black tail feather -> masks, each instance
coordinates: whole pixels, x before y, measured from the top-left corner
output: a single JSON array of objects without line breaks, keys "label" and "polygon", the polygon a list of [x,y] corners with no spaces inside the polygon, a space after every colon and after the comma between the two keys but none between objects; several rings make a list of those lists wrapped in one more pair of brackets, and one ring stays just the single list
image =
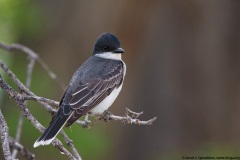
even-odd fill
[{"label": "black tail feather", "polygon": [[[63,112],[64,109],[60,107],[57,113],[54,117],[50,123],[50,124],[46,130],[44,132],[41,137],[40,136],[34,144],[34,147],[38,147],[40,145],[47,145],[51,143],[51,142],[56,136],[65,124],[70,117],[71,117],[72,113],[73,112],[69,110],[69,112],[67,114]],[[66,105],[65,107],[67,107]]]}]

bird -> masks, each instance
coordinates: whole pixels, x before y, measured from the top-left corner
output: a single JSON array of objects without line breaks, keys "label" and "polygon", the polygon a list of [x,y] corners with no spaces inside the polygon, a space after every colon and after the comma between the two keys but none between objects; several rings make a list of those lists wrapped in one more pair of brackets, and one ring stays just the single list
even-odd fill
[{"label": "bird", "polygon": [[58,110],[52,119],[49,125],[42,135],[37,139],[33,146],[35,148],[41,145],[49,145],[54,139],[63,127],[63,126],[67,127],[71,126],[74,122],[84,115],[98,116],[103,114],[113,103],[121,91],[125,75],[126,75],[126,65],[121,58],[123,53],[126,52],[121,48],[121,44],[118,38],[113,34],[105,32],[100,35],[97,39],[92,51],[92,55],[80,66],[74,74],[61,99]]}]

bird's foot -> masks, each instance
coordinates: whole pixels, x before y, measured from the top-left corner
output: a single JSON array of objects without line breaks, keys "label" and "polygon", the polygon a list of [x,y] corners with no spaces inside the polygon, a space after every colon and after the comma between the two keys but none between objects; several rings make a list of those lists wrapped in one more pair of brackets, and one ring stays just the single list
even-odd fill
[{"label": "bird's foot", "polygon": [[85,118],[83,122],[84,122],[83,127],[85,128],[89,128],[88,124],[92,122],[88,119],[89,114],[86,114]]},{"label": "bird's foot", "polygon": [[112,119],[109,117],[113,114],[109,111],[107,110],[102,114],[101,119],[102,119],[106,122],[107,122]]}]

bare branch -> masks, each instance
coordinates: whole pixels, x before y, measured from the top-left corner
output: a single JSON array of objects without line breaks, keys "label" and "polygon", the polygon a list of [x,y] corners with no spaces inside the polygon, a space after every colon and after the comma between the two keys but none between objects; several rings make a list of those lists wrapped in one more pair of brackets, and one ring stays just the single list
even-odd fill
[{"label": "bare branch", "polygon": [[[19,93],[18,93],[9,86],[3,79],[0,74],[0,87],[9,95],[11,99],[15,100],[15,101],[22,111],[25,117],[31,122],[34,127],[42,133],[45,129],[35,118],[28,109],[24,102],[20,97],[19,99]],[[74,160],[76,159],[69,151],[64,148],[61,142],[57,139],[56,139],[51,143],[55,146],[63,153],[67,156],[68,156],[69,159]]]},{"label": "bare branch", "polygon": [[[48,104],[52,105],[58,108],[59,102],[49,99],[37,96],[26,87],[15,75],[0,59],[0,66],[13,81],[19,88],[19,89],[23,91],[28,95],[24,95],[27,101],[28,100],[35,100],[41,104],[44,108],[52,114],[56,113],[56,110],[50,106]],[[83,126],[84,126],[87,124],[83,121],[78,120],[78,121],[75,122]]]},{"label": "bare branch", "polygon": [[5,44],[1,42],[0,43],[0,48],[1,48],[8,51],[14,51],[19,50],[25,53],[29,56],[36,59],[37,57],[38,59],[38,55],[30,49],[29,48],[24,46],[20,44],[13,44],[11,45]]},{"label": "bare branch", "polygon": [[[7,74],[19,88],[19,89],[23,91],[28,95],[24,95],[24,96],[19,94],[19,96],[23,97],[23,100],[35,100],[41,104],[44,108],[52,114],[56,113],[56,110],[50,106],[48,104],[52,105],[58,108],[59,102],[49,99],[37,96],[26,87],[15,75],[0,59],[0,66]],[[75,122],[83,126],[86,126],[86,123],[87,122],[78,120]]]},{"label": "bare branch", "polygon": [[[29,60],[30,58],[27,69],[26,83],[25,83],[27,88],[31,88],[30,87],[32,76],[32,74],[35,63],[35,57],[29,56]],[[16,141],[19,142],[20,140],[22,128],[24,115],[22,114],[24,113],[20,113],[19,119],[18,122],[17,130],[16,135]],[[13,158],[16,158],[18,151],[17,149],[14,149],[12,153]],[[26,104],[24,105],[27,105],[27,101],[23,102]]]},{"label": "bare branch", "polygon": [[35,159],[35,155],[33,154],[22,145],[11,137],[9,137],[9,143],[10,147],[15,149],[19,151],[26,159],[31,160]]},{"label": "bare branch", "polygon": [[[21,111],[19,117],[18,122],[16,134],[16,140],[14,141],[19,142],[20,142],[20,140],[22,128],[24,116],[22,112]],[[15,159],[17,155],[18,151],[16,148],[14,148],[12,154],[13,158]]]},{"label": "bare branch", "polygon": [[51,71],[48,66],[38,55],[38,54],[29,48],[21,44],[11,44],[11,45],[0,42],[0,48],[4,49],[2,50],[10,51],[10,52],[19,50],[20,51],[26,54],[32,59],[37,60],[37,61],[43,68],[48,74],[52,79],[56,80],[59,85],[60,85],[63,90],[65,90],[66,87],[60,80],[56,75],[56,74]]},{"label": "bare branch", "polygon": [[26,83],[25,83],[27,88],[31,88],[30,87],[32,76],[32,74],[35,63],[35,58],[31,58],[30,56],[30,60],[28,64],[27,70]]},{"label": "bare branch", "polygon": [[[13,81],[18,87],[21,91],[24,91],[27,95],[34,96],[38,97],[26,87],[15,75],[0,59],[0,66],[7,74]],[[54,109],[46,103],[42,102],[39,103],[45,108],[45,109],[51,113],[55,113],[57,111]]]},{"label": "bare branch", "polygon": [[1,111],[0,109],[0,128],[1,138],[3,153],[6,160],[13,160],[13,158],[10,151],[8,137],[8,129],[7,124]]},{"label": "bare branch", "polygon": [[143,111],[138,113],[136,112],[131,111],[130,109],[126,108],[125,114],[127,117],[129,113],[133,115],[130,117],[135,118],[137,118],[144,113],[143,112]]},{"label": "bare branch", "polygon": [[11,45],[0,42],[0,48],[1,48],[5,50],[10,52],[17,51],[17,50],[22,51],[22,52],[27,54],[31,59],[37,59],[42,67],[44,68],[52,79],[56,79],[56,76],[49,68],[42,60],[38,60],[40,59],[37,53],[34,52],[34,51],[27,47],[21,44],[11,44]]},{"label": "bare branch", "polygon": [[34,100],[38,102],[44,102],[54,106],[57,107],[59,106],[59,102],[57,101],[42,97],[31,95],[32,96],[25,95],[21,95],[23,100]]},{"label": "bare branch", "polygon": [[[155,117],[151,119],[146,121],[142,121],[138,119],[135,118],[137,118],[144,113],[142,112],[139,113],[131,111],[130,109],[126,108],[125,116],[118,116],[114,115],[110,112],[109,111],[105,111],[105,113],[102,117],[105,121],[110,120],[120,121],[125,123],[141,125],[152,125],[153,122],[157,120],[157,117]],[[131,113],[132,115],[130,116],[127,114]]]},{"label": "bare branch", "polygon": [[62,130],[61,130],[60,134],[61,134],[63,138],[72,151],[74,155],[77,159],[78,160],[82,160],[82,159],[79,154],[74,145],[72,140],[70,139],[69,138],[66,133]]},{"label": "bare branch", "polygon": [[10,70],[9,69],[0,59],[0,66],[7,74],[19,88],[22,92],[23,91],[28,94],[31,93],[29,94],[33,94],[26,86],[25,88],[25,84],[24,86],[21,81],[16,77],[14,73]]}]

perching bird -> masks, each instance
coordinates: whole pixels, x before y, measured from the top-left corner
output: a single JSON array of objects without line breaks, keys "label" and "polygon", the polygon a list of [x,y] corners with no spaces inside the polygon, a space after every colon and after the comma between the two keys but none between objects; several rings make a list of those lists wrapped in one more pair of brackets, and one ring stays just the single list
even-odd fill
[{"label": "perching bird", "polygon": [[34,144],[34,147],[38,147],[40,145],[46,145],[50,144],[60,131],[64,125],[68,127],[71,125],[82,116],[87,114],[96,115],[100,115],[104,113],[110,107],[117,97],[122,88],[124,78],[126,71],[126,67],[125,63],[121,59],[121,54],[125,52],[121,47],[120,41],[115,35],[108,33],[103,33],[98,37],[93,49],[91,57],[83,63],[73,76],[60,102],[58,111],[51,121],[49,126],[44,132],[40,138],[38,138]]}]

